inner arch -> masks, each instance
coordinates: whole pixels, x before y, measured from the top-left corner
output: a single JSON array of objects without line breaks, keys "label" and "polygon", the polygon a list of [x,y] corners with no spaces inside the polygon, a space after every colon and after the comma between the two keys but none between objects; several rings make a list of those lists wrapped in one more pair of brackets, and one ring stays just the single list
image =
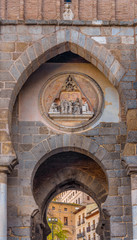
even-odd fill
[{"label": "inner arch", "polygon": [[99,225],[98,230],[102,240],[104,235],[103,231],[105,231],[102,226],[102,221],[104,221],[105,217],[102,211],[101,206],[105,201],[107,197],[108,193],[108,185],[105,173],[97,163],[90,157],[84,154],[80,153],[70,150],[57,153],[51,156],[38,167],[33,178],[33,184],[32,189],[35,200],[41,212],[41,218],[45,225],[45,235],[47,236],[50,232],[50,230],[46,218],[47,211],[49,204],[54,197],[60,193],[64,191],[73,189],[82,191],[86,193],[92,197],[97,204],[99,208],[100,214],[100,221]]}]

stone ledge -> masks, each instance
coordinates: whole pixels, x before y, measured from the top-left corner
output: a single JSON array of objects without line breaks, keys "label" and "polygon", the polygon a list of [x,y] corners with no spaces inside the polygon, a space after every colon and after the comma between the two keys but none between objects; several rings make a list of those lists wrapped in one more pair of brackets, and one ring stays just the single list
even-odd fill
[{"label": "stone ledge", "polygon": [[112,21],[92,20],[93,21],[75,20],[51,20],[37,20],[33,19],[23,20],[12,20],[0,19],[0,25],[49,25],[66,26],[136,26],[137,24],[137,19],[135,19],[132,21],[120,21],[116,20]]}]

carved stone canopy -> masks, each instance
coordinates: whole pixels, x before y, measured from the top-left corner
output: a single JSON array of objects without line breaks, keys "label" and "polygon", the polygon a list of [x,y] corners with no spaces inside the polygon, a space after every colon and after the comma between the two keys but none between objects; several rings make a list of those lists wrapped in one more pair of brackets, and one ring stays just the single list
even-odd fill
[{"label": "carved stone canopy", "polygon": [[96,82],[85,74],[77,73],[74,72],[70,73],[62,73],[55,76],[48,81],[43,87],[40,94],[40,108],[42,116],[51,124],[60,129],[72,131],[78,130],[80,128],[94,121],[101,113],[102,108],[103,104],[103,94],[100,88]]}]

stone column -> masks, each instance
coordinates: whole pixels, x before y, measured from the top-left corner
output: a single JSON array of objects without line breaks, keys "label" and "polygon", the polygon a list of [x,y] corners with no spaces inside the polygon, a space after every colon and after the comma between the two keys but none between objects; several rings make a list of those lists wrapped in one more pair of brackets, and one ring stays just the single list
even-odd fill
[{"label": "stone column", "polygon": [[1,171],[1,168],[0,171],[0,240],[7,240],[7,172],[5,171]]},{"label": "stone column", "polygon": [[137,240],[137,172],[136,174],[132,174],[131,177],[131,192],[132,208],[132,216],[133,222],[132,220],[133,226],[133,240]]}]

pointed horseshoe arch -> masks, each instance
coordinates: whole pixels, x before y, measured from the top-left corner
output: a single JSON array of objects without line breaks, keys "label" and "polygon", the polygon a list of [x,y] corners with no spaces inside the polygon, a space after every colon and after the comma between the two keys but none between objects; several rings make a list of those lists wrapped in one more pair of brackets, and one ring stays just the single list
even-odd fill
[{"label": "pointed horseshoe arch", "polygon": [[[109,154],[106,149],[102,147],[94,141],[86,137],[75,135],[66,135],[57,135],[49,138],[43,141],[33,148],[31,152],[37,160],[37,162],[33,170],[32,175],[31,182],[33,195],[36,202],[39,207],[41,216],[41,221],[45,227],[45,235],[48,235],[50,231],[46,219],[46,215],[48,206],[51,200],[58,194],[64,191],[71,189],[75,189],[83,191],[90,195],[96,202],[99,208],[100,214],[100,219],[99,224],[97,230],[103,240],[107,238],[102,237],[107,231],[109,219],[109,215],[104,214],[102,206],[105,203],[107,206],[107,200],[109,193],[109,180],[106,168],[106,159],[110,158]],[[107,226],[105,225],[107,220]],[[111,158],[109,161],[111,162]]]},{"label": "pointed horseshoe arch", "polygon": [[[14,77],[15,81],[15,85],[11,93],[11,97],[9,103],[9,109],[11,113],[12,109],[15,102],[16,97],[23,85],[27,80],[30,75],[37,69],[38,69],[40,65],[59,54],[63,53],[67,51],[70,51],[77,54],[81,56],[94,65],[105,75],[114,86],[118,86],[119,82],[123,77],[125,73],[125,70],[115,57],[111,53],[110,51],[87,35],[81,33],[80,31],[64,29],[65,30],[59,30],[54,33],[44,37],[36,42],[26,49],[14,63],[10,69],[10,74]],[[11,121],[9,117],[9,126]]]}]

